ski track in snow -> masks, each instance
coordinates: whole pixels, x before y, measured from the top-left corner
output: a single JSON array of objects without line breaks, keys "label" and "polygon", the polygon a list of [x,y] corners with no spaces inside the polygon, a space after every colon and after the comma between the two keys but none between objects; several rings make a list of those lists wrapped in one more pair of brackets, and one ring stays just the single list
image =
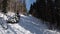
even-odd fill
[{"label": "ski track in snow", "polygon": [[10,24],[9,22],[8,27],[8,29],[7,30],[3,29],[1,25],[0,26],[0,34],[60,34],[59,32],[51,30],[48,30],[47,26],[44,24],[42,24],[42,21],[32,16],[27,16],[21,15],[20,20],[20,22],[15,24]]}]

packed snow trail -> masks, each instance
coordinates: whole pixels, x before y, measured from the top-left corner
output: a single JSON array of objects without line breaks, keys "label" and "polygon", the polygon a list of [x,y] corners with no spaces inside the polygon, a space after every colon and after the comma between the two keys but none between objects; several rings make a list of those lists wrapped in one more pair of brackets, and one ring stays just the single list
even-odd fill
[{"label": "packed snow trail", "polygon": [[36,18],[32,16],[28,16],[20,15],[21,16],[20,19],[19,23],[12,24],[8,23],[10,24],[6,24],[8,25],[8,29],[7,30],[3,29],[1,25],[0,26],[0,34],[60,34],[60,33],[56,31],[48,30],[47,26],[44,24],[41,23],[44,21],[39,20]]}]

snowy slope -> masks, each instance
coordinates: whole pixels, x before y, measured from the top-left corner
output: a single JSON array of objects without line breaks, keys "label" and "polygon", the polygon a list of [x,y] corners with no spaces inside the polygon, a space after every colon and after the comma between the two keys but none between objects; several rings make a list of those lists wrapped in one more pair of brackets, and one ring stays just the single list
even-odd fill
[{"label": "snowy slope", "polygon": [[37,19],[38,18],[36,18],[32,16],[28,16],[20,15],[21,16],[20,21],[19,23],[12,24],[8,23],[10,24],[6,24],[8,25],[8,29],[7,30],[3,29],[3,28],[0,24],[0,34],[60,34],[60,33],[56,31],[48,30],[47,26],[44,24],[42,24],[42,21]]}]

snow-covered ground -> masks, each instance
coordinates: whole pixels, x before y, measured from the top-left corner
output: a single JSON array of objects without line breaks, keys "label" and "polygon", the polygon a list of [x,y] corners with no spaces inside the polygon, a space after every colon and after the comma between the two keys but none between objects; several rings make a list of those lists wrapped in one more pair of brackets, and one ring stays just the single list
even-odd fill
[{"label": "snow-covered ground", "polygon": [[[7,23],[8,29],[4,29],[0,24],[0,34],[60,34],[60,33],[56,31],[50,30],[48,28],[45,24],[41,23],[44,22],[32,16],[28,16],[20,15],[21,16],[20,19],[19,23],[12,24],[8,23],[8,25]],[[1,22],[1,21],[0,20],[0,22]],[[3,20],[3,22],[4,22],[4,21]]]}]

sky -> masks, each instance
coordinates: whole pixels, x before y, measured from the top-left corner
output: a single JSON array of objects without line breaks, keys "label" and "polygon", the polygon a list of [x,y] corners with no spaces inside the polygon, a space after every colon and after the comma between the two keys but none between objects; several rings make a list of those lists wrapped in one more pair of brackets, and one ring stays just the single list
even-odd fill
[{"label": "sky", "polygon": [[28,11],[30,9],[30,5],[34,3],[33,2],[37,1],[35,0],[26,0],[26,7]]}]

